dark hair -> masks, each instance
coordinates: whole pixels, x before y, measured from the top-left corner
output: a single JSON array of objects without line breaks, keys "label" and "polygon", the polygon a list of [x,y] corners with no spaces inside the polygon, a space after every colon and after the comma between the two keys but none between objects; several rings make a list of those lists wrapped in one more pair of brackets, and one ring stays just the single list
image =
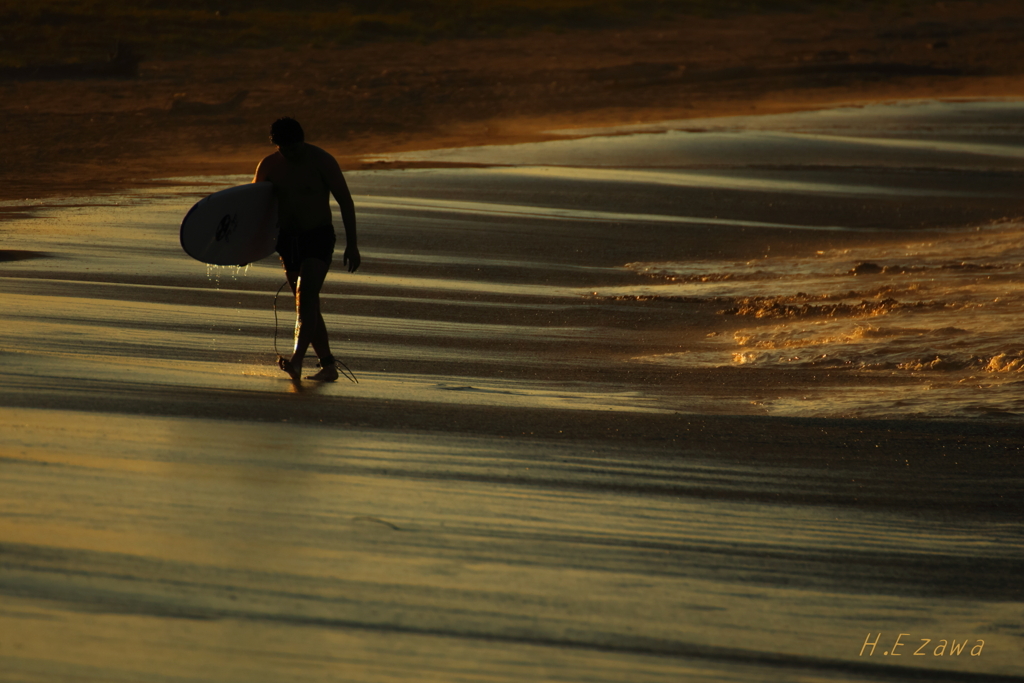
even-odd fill
[{"label": "dark hair", "polygon": [[304,133],[300,124],[294,119],[290,117],[283,117],[276,120],[271,126],[270,139],[273,144],[281,146],[304,142]]}]

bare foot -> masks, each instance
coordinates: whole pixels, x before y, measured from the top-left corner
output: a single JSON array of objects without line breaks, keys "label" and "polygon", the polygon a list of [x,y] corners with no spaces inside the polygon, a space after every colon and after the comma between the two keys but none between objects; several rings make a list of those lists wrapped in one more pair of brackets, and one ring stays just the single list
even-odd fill
[{"label": "bare foot", "polygon": [[313,375],[305,377],[307,379],[317,381],[331,382],[336,381],[339,377],[339,373],[335,362],[333,358],[328,361],[321,361],[321,370]]},{"label": "bare foot", "polygon": [[298,368],[295,367],[292,361],[287,359],[282,356],[278,356],[278,366],[289,375],[293,382],[299,382],[301,374],[301,366]]}]

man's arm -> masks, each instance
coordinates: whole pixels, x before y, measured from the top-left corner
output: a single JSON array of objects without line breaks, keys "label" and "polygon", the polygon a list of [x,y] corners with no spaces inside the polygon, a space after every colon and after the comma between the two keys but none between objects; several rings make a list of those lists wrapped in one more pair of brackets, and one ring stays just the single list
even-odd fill
[{"label": "man's arm", "polygon": [[339,165],[332,155],[325,152],[323,157],[325,168],[325,176],[331,193],[339,205],[346,236],[346,248],[344,253],[343,264],[348,266],[349,272],[355,272],[361,263],[361,259],[358,247],[355,209],[352,197]]}]

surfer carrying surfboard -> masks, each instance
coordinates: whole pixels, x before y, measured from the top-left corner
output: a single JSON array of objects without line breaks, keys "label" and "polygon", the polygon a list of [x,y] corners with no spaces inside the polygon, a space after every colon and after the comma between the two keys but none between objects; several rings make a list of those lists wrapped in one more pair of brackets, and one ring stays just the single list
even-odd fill
[{"label": "surfer carrying surfboard", "polygon": [[307,379],[334,382],[340,375],[330,350],[328,335],[320,308],[320,292],[333,258],[335,238],[330,201],[332,194],[339,206],[346,236],[343,263],[354,273],[361,263],[357,242],[355,208],[349,189],[336,159],[325,150],[305,142],[303,129],[296,120],[286,117],[272,123],[270,139],[278,151],[264,158],[258,165],[253,182],[271,181],[278,201],[278,220],[279,234],[277,247],[288,281],[296,300],[297,317],[293,356],[289,359],[279,355],[278,364],[294,381],[300,380],[305,355],[310,345],[319,358],[321,370]]}]

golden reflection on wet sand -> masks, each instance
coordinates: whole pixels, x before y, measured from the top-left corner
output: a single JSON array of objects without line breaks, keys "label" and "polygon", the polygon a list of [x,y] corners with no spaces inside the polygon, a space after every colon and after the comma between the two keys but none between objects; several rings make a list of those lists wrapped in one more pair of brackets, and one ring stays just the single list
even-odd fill
[{"label": "golden reflection on wet sand", "polygon": [[[832,158],[832,170],[744,165],[710,173],[680,164],[688,182],[706,177],[706,188],[615,180],[615,172],[464,169],[351,173],[364,237],[364,269],[328,277],[324,302],[336,351],[360,377],[360,384],[294,385],[273,365],[273,297],[282,275],[271,259],[242,271],[208,270],[180,253],[175,227],[197,196],[234,178],[18,208],[24,216],[1,224],[7,250],[45,255],[2,262],[0,410],[0,663],[13,681],[546,680],[610,681],[1013,680],[1021,669],[1019,416],[933,418],[945,402],[923,397],[922,418],[906,419],[898,395],[920,389],[920,375],[759,363],[677,362],[744,335],[770,334],[769,324],[719,313],[755,287],[780,289],[790,275],[820,285],[838,278],[817,271],[821,253],[835,254],[963,235],[1015,205],[1007,155],[997,171],[976,161],[951,168],[946,147],[935,167],[913,172],[884,163],[866,173],[858,155]],[[884,187],[875,194],[805,192],[810,172],[830,175],[822,186]],[[853,398],[876,411],[870,418],[833,414],[831,404]],[[278,342],[285,347],[292,322],[283,305]],[[687,296],[645,296],[663,285]],[[944,639],[967,649],[933,654]]]}]

